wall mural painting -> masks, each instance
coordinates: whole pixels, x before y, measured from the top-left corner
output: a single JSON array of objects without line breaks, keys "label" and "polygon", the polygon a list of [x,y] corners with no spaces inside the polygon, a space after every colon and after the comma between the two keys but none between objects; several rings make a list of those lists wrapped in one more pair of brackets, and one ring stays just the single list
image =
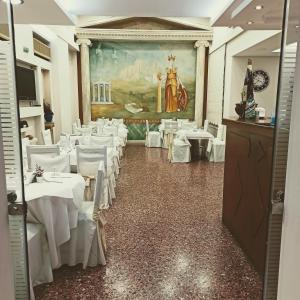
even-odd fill
[{"label": "wall mural painting", "polygon": [[130,123],[140,123],[142,119],[157,120],[163,118],[185,118],[194,119],[195,93],[196,69],[196,51],[191,42],[119,42],[115,41],[109,42],[93,41],[93,45],[90,49],[90,66],[92,113],[92,120],[102,117],[129,119]]}]

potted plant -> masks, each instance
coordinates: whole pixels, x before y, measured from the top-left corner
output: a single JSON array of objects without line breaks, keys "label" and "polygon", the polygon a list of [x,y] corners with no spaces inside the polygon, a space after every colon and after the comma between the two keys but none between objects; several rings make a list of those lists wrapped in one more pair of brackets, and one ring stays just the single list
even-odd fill
[{"label": "potted plant", "polygon": [[44,102],[44,117],[47,123],[48,121],[48,123],[52,122],[54,113],[53,112],[51,109],[51,107],[49,103]]},{"label": "potted plant", "polygon": [[42,166],[36,165],[35,171],[34,175],[35,173],[36,182],[40,183],[43,182],[43,178],[44,170],[40,167]]}]

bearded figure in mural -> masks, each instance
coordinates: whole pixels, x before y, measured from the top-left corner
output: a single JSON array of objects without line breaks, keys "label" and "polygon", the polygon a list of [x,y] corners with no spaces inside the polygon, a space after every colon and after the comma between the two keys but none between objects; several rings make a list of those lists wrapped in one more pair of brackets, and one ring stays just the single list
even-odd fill
[{"label": "bearded figure in mural", "polygon": [[174,68],[174,64],[176,57],[172,55],[168,56],[168,60],[170,64],[169,68],[167,70],[167,74],[165,86],[165,112],[173,112],[186,111],[186,110],[188,103],[188,94],[186,90],[177,75],[177,71],[175,67]]}]

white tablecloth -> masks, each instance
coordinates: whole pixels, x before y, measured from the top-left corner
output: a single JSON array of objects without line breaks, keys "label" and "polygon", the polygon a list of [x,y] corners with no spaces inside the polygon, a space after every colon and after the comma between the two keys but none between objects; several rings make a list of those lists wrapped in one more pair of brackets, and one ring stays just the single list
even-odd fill
[{"label": "white tablecloth", "polygon": [[187,139],[212,139],[215,137],[210,133],[209,132],[202,130],[204,129],[192,129],[190,130],[180,130],[175,133],[178,135],[183,135],[187,137]]},{"label": "white tablecloth", "polygon": [[[75,174],[55,174],[55,176],[51,173],[45,173],[44,175],[47,181],[42,183],[33,183],[25,186],[25,197],[28,207],[27,222],[36,223],[40,223],[44,225],[46,231],[49,247],[52,267],[55,268],[60,265],[57,249],[58,247],[70,239],[70,229],[77,227],[78,215],[78,211],[84,198],[85,181],[82,176]],[[47,182],[49,181],[55,181],[57,182]]]}]

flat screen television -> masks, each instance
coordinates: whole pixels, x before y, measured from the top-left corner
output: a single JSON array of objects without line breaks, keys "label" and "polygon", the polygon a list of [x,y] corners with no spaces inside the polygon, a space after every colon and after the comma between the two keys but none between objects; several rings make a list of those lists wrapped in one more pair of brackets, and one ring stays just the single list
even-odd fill
[{"label": "flat screen television", "polygon": [[35,75],[34,70],[18,66],[17,65],[16,72],[16,76],[17,82],[16,80],[17,90],[17,96],[18,100],[28,100],[35,101],[36,99]]}]

